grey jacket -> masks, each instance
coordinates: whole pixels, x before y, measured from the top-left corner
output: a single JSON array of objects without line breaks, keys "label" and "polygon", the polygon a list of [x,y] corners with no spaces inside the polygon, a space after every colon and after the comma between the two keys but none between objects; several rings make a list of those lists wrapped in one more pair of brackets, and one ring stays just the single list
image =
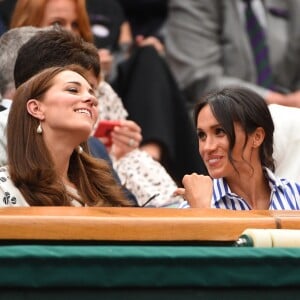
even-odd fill
[{"label": "grey jacket", "polygon": [[[169,0],[169,16],[167,24],[166,45],[167,59],[182,89],[188,93],[190,101],[194,102],[204,93],[216,88],[220,88],[226,85],[239,85],[253,89],[264,97],[267,91],[255,84],[256,78],[255,65],[245,29],[238,10],[238,0]],[[263,3],[265,10],[267,33],[271,64],[276,85],[287,90],[297,90],[300,86],[300,0],[265,0]]]}]

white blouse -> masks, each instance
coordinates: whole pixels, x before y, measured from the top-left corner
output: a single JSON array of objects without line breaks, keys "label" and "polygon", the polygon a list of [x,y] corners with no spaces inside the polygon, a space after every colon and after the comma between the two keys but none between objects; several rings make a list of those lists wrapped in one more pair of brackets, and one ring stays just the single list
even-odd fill
[{"label": "white blouse", "polygon": [[[8,170],[6,166],[0,168],[0,207],[28,207],[29,205],[19,190],[14,184],[10,178],[10,176]],[[80,197],[77,190],[71,187],[67,186],[66,189],[77,198],[81,198]],[[74,206],[82,206],[82,204],[74,198],[74,199],[71,200],[71,205]]]}]

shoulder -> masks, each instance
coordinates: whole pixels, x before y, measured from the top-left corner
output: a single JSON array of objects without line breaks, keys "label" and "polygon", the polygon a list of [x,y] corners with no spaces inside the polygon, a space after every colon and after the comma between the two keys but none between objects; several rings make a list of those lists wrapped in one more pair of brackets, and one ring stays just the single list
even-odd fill
[{"label": "shoulder", "polygon": [[300,208],[300,184],[291,180],[289,180],[285,178],[276,178],[276,182],[271,183],[272,180],[268,181],[270,182],[270,186],[272,190],[271,194],[271,198],[270,209],[281,210],[299,210]]},{"label": "shoulder", "polygon": [[274,207],[278,209],[296,210],[300,210],[300,184],[296,182],[281,178],[280,180],[282,184],[283,188],[279,191],[280,190],[276,190],[273,195],[272,203],[271,207]]},{"label": "shoulder", "polygon": [[7,167],[1,167],[0,170],[0,207],[13,206],[28,206],[28,204],[25,200],[23,196],[20,192],[19,189],[16,188],[14,184],[10,178],[9,173]]},{"label": "shoulder", "polygon": [[278,180],[280,181],[284,189],[287,190],[293,191],[295,194],[296,195],[300,198],[300,183],[296,182],[295,181],[284,178],[279,178]]},{"label": "shoulder", "polygon": [[298,189],[300,193],[300,184],[292,180],[286,179],[288,178],[280,177],[276,176],[269,168],[265,167],[263,167],[263,168],[265,175],[269,182],[270,188],[273,189],[286,190],[284,189],[289,188]]}]

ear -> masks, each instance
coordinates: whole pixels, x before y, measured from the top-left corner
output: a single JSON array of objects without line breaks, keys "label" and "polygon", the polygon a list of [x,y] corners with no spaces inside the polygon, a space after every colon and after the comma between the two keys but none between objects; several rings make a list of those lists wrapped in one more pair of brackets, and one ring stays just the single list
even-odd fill
[{"label": "ear", "polygon": [[36,118],[40,120],[44,120],[45,117],[42,108],[42,103],[39,101],[35,99],[31,99],[27,101],[27,110],[29,114]]},{"label": "ear", "polygon": [[257,148],[261,146],[260,145],[263,143],[265,136],[265,132],[263,128],[261,127],[260,127],[256,128],[256,129],[252,135],[252,146],[253,148]]}]

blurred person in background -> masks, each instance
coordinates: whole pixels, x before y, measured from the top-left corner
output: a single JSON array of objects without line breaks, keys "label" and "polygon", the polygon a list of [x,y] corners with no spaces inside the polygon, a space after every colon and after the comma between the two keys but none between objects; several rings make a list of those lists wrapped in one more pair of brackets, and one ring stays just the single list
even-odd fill
[{"label": "blurred person in background", "polygon": [[164,42],[165,26],[165,22],[167,18],[168,12],[168,0],[118,0],[122,7],[125,13],[127,19],[130,24],[132,31],[133,37],[140,36],[145,36],[143,37],[153,36],[157,37],[162,43]]}]

